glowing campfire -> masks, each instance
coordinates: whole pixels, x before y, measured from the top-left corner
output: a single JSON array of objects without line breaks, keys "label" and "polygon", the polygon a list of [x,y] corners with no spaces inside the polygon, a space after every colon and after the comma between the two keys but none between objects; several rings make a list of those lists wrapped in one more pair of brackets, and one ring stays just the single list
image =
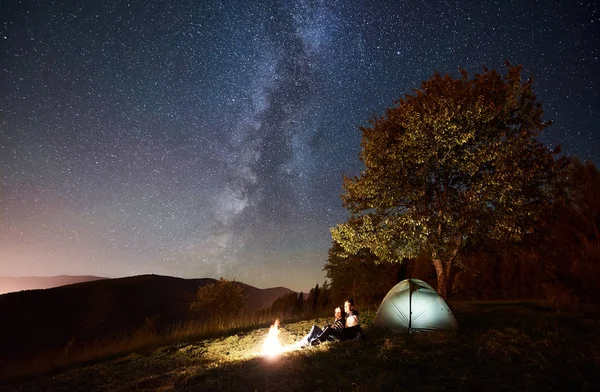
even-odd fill
[{"label": "glowing campfire", "polygon": [[262,354],[265,356],[272,358],[276,356],[282,352],[283,348],[278,338],[279,332],[278,325],[279,327],[279,321],[278,318],[270,328],[267,336],[264,342]]}]

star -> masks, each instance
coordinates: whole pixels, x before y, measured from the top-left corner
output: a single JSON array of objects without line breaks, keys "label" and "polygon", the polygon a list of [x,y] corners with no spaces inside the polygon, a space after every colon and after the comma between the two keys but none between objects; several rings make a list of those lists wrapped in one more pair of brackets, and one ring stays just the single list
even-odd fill
[{"label": "star", "polygon": [[187,277],[243,277],[245,282],[259,287],[284,286],[304,292],[325,279],[323,270],[331,240],[329,229],[348,218],[340,199],[342,175],[355,175],[361,171],[359,125],[364,125],[435,72],[457,74],[461,66],[473,75],[485,66],[502,70],[506,61],[523,64],[553,125],[542,135],[543,142],[552,147],[560,143],[563,153],[598,164],[599,82],[599,18],[595,2],[505,5],[495,2],[451,5],[443,0],[416,4],[395,1],[345,2],[268,1],[249,4],[235,1],[190,3],[153,1],[133,4],[110,0],[100,3],[50,2],[11,2],[4,7],[0,99],[0,167],[2,178],[2,213],[0,231],[0,275],[96,274],[113,277],[150,273]]}]

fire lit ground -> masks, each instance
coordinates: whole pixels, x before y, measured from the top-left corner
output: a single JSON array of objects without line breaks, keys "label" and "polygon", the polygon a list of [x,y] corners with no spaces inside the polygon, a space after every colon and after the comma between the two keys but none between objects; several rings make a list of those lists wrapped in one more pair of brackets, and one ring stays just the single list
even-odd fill
[{"label": "fire lit ground", "polygon": [[362,311],[362,319],[368,338],[365,342],[352,341],[322,344],[304,349],[293,349],[314,323],[323,326],[330,318],[315,319],[279,325],[277,336],[284,352],[274,356],[265,356],[263,352],[270,328],[249,329],[218,338],[190,341],[137,351],[48,373],[10,381],[10,385],[0,379],[0,391],[46,391],[83,390],[88,391],[125,390],[226,391],[331,391],[426,390],[431,392],[442,391],[484,390],[488,391],[561,390],[593,391],[600,385],[600,355],[595,348],[600,347],[600,308],[583,314],[560,312],[532,303],[454,303],[452,309],[461,324],[461,331],[422,333],[407,335],[387,333],[370,326],[374,312]]}]

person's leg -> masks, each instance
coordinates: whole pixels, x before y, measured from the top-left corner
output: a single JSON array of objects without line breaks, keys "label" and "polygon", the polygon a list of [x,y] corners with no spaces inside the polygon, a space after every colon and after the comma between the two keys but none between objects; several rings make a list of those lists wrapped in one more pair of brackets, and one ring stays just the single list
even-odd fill
[{"label": "person's leg", "polygon": [[318,336],[322,333],[322,331],[318,326],[314,325],[313,325],[310,330],[308,334],[300,341],[300,345],[303,346],[307,345]]},{"label": "person's leg", "polygon": [[328,339],[332,332],[332,328],[328,326],[324,328],[324,329],[316,338],[311,341],[311,345],[317,345],[322,342],[326,341]]},{"label": "person's leg", "polygon": [[332,331],[332,329],[328,327],[326,327],[322,332],[322,333],[318,335],[317,339],[318,339],[322,342],[323,342],[331,335]]},{"label": "person's leg", "polygon": [[357,326],[354,326],[350,327],[344,328],[342,333],[343,335],[343,340],[351,340],[355,338],[356,338],[358,332],[358,328],[361,328]]},{"label": "person's leg", "polygon": [[359,324],[358,328],[357,339],[362,340],[366,340],[366,334],[365,336],[364,332],[360,326]]},{"label": "person's leg", "polygon": [[350,340],[354,339],[359,340],[364,340],[364,333],[360,325],[344,328],[343,333],[344,340]]},{"label": "person's leg", "polygon": [[310,332],[309,331],[310,339],[311,340],[315,338],[321,334],[323,332],[320,327],[316,326],[318,325],[313,325]]}]

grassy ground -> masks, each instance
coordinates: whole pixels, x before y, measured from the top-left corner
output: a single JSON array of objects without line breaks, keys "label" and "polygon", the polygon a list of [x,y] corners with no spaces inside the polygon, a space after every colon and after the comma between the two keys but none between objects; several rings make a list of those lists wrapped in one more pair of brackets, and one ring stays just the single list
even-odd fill
[{"label": "grassy ground", "polygon": [[[416,391],[516,391],[539,390],[571,391],[600,390],[600,313],[584,314],[559,314],[550,310],[524,303],[482,303],[478,304],[454,304],[453,310],[462,327],[460,331],[396,335],[369,326],[373,315],[365,312],[362,319],[369,339],[363,342],[354,341],[331,343],[287,352],[274,359],[263,358],[260,353],[268,328],[262,328],[215,339],[186,342],[135,352],[116,358],[73,368],[52,374],[43,374],[9,382],[0,391],[85,391],[148,391],[152,390],[221,391],[374,391],[379,390]],[[327,318],[281,325],[280,341],[291,348],[305,334],[313,323],[323,326]]]}]

